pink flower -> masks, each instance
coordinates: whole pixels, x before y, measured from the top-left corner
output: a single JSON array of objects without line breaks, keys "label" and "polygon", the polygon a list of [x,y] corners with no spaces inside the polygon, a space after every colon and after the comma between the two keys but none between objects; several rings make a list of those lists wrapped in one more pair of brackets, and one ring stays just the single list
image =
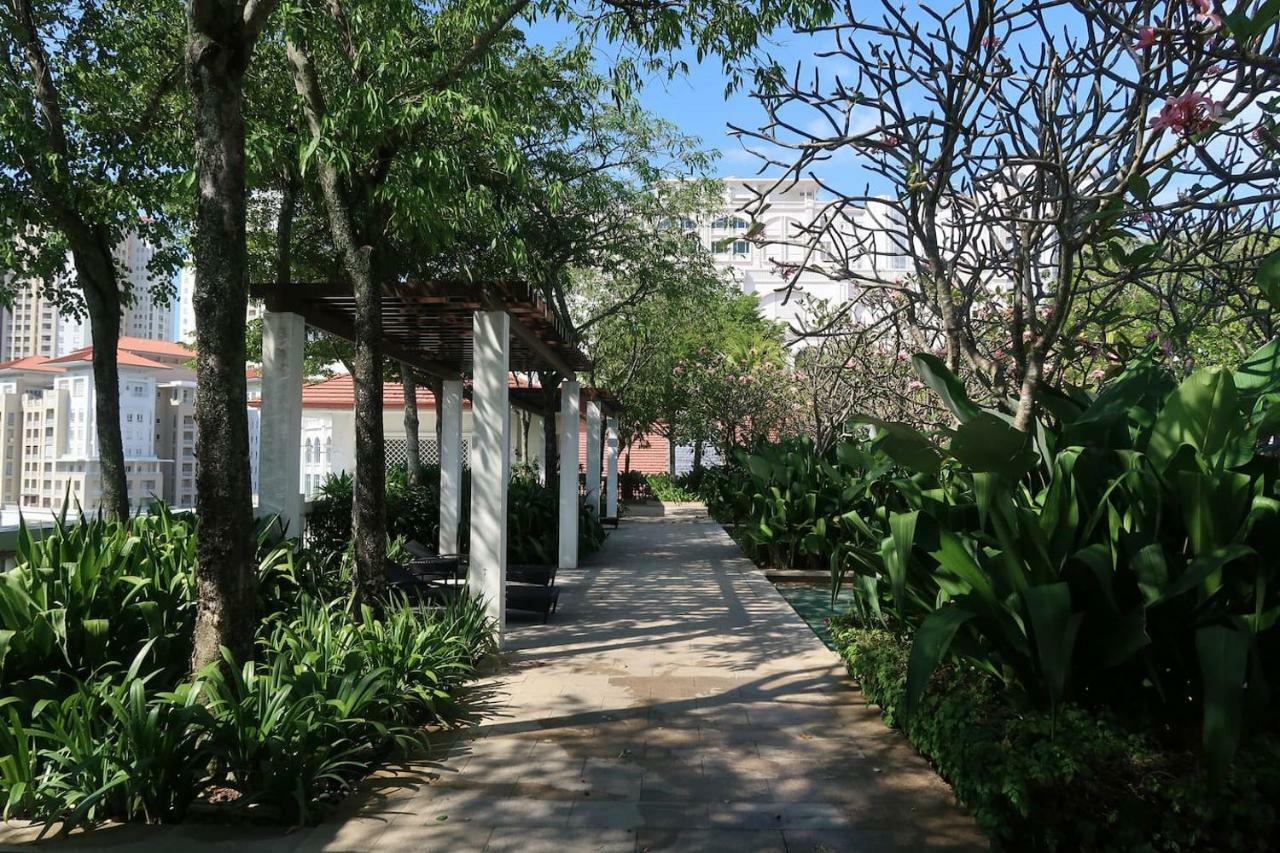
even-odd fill
[{"label": "pink flower", "polygon": [[884,134],[881,138],[881,142],[884,147],[893,148],[901,144],[901,140],[898,136],[890,134]]},{"label": "pink flower", "polygon": [[1155,130],[1168,129],[1179,135],[1203,132],[1221,119],[1222,107],[1207,96],[1199,93],[1190,92],[1168,100],[1157,116],[1150,121],[1150,126]]},{"label": "pink flower", "polygon": [[913,380],[907,384],[907,390],[910,392],[918,391],[924,388],[924,386],[922,382],[918,380]]},{"label": "pink flower", "polygon": [[983,38],[981,42],[982,46],[989,49],[995,49],[999,47],[1001,43],[1001,39],[989,36]]},{"label": "pink flower", "polygon": [[680,366],[675,366],[672,371],[673,375],[678,376],[682,375],[684,372],[684,368]]},{"label": "pink flower", "polygon": [[1138,29],[1138,38],[1134,45],[1135,49],[1142,50],[1152,47],[1156,43],[1157,37],[1156,28],[1149,26],[1145,26]]},{"label": "pink flower", "polygon": [[993,354],[993,359],[997,361],[1003,361],[1006,357],[1006,353],[1004,349],[997,349]]},{"label": "pink flower", "polygon": [[1105,378],[1106,372],[1101,368],[1096,368],[1089,373],[1089,378],[1095,381],[1101,381]]},{"label": "pink flower", "polygon": [[1216,29],[1222,25],[1222,19],[1217,13],[1214,7],[1213,0],[1191,0],[1191,4],[1194,9],[1194,15],[1195,19],[1209,24],[1209,29]]},{"label": "pink flower", "polygon": [[900,350],[897,354],[897,360],[901,362],[907,361],[910,357],[908,353],[904,350]]}]

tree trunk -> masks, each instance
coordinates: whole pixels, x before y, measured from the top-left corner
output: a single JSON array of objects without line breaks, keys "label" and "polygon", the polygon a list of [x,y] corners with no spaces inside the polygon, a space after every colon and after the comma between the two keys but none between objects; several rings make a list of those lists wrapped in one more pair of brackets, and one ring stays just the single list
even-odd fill
[{"label": "tree trunk", "polygon": [[436,376],[427,376],[423,378],[423,383],[427,388],[432,396],[435,415],[434,432],[436,447],[437,461],[439,456],[442,445],[442,404],[444,379]]},{"label": "tree trunk", "polygon": [[[246,20],[239,3],[189,0],[187,7],[188,35],[186,66],[194,103],[198,197],[193,232],[195,272],[194,310],[197,328],[197,385],[195,411],[197,434],[197,515],[201,522],[196,573],[197,603],[192,660],[193,672],[221,659],[220,647],[226,647],[239,662],[252,657],[255,626],[255,580],[252,564],[254,542],[246,407],[245,320],[248,299],[245,224],[245,187],[243,83],[259,21]],[[273,4],[264,1],[257,9],[264,18]]]},{"label": "tree trunk", "polygon": [[701,472],[703,465],[703,459],[704,447],[702,439],[694,442],[692,470],[695,475]]},{"label": "tree trunk", "polygon": [[1027,432],[1034,426],[1034,417],[1040,383],[1043,370],[1042,360],[1037,351],[1032,353],[1028,358],[1026,370],[1021,383],[1019,397],[1014,419],[1013,426],[1020,431]]},{"label": "tree trunk", "polygon": [[88,312],[93,350],[95,424],[101,483],[101,507],[107,518],[122,520],[129,518],[130,509],[120,421],[120,390],[118,370],[118,351],[121,317],[120,295],[114,262],[109,248],[95,241],[74,240],[72,255]]},{"label": "tree trunk", "polygon": [[400,362],[404,394],[404,409],[403,413],[406,438],[407,483],[410,487],[417,488],[423,485],[423,471],[419,443],[419,415],[416,397],[417,389],[412,368],[406,362]]},{"label": "tree trunk", "polygon": [[[330,235],[339,254],[344,274],[352,286],[355,304],[353,378],[355,389],[355,446],[356,466],[352,515],[352,528],[357,602],[378,609],[386,586],[385,447],[382,419],[383,398],[380,270],[375,262],[375,247],[360,239],[347,186],[334,163],[322,156],[316,158],[319,181],[326,208]],[[291,41],[286,44],[287,58],[293,69],[295,85],[302,100],[313,139],[322,137],[325,108],[317,75],[304,45]],[[366,224],[368,234],[382,233],[372,220]]]},{"label": "tree trunk", "polygon": [[558,437],[556,427],[556,419],[559,408],[559,390],[560,376],[556,371],[539,372],[539,381],[541,385],[545,413],[543,420],[543,436],[546,479],[545,486],[553,490],[558,486],[559,462]]},{"label": "tree trunk", "polygon": [[673,478],[676,474],[676,440],[674,434],[668,434],[668,474]]}]

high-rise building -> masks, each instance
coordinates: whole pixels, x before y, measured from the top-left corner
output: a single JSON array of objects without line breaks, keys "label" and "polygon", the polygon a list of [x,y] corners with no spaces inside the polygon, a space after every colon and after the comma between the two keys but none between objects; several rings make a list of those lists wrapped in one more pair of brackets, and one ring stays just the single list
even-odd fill
[{"label": "high-rise building", "polygon": [[[16,280],[12,273],[4,273],[4,287],[11,295],[11,305],[0,314],[0,359],[10,361],[31,357],[56,358],[92,345],[91,329],[88,317],[61,309],[54,294],[75,288],[75,269],[69,255],[59,281],[52,282],[36,279]],[[130,293],[130,302],[122,311],[120,335],[166,341],[172,339],[172,312],[164,300],[170,284],[149,270],[148,266],[156,254],[155,247],[138,232],[130,232],[113,250],[113,256],[122,277],[121,285]]]},{"label": "high-rise building", "polygon": [[[0,506],[57,511],[67,503],[91,512],[101,502],[101,469],[97,437],[95,388],[91,346],[55,359],[35,357],[0,364]],[[120,421],[130,503],[137,507],[155,497],[181,508],[195,505],[195,375],[189,364],[195,353],[176,343],[124,336],[117,354],[120,383]],[[250,410],[247,417],[256,423],[257,410]]]},{"label": "high-rise building", "polygon": [[60,313],[49,289],[41,279],[17,279],[11,274],[5,274],[4,288],[12,295],[10,305],[0,315],[0,357],[7,361],[33,357],[51,358],[61,354],[59,350]]}]

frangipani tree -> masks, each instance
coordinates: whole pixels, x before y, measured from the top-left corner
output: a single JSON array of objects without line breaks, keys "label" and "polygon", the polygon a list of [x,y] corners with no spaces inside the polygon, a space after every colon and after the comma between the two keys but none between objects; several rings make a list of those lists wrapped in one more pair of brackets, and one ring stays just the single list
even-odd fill
[{"label": "frangipani tree", "polygon": [[[1277,173],[1266,97],[1278,83],[1276,10],[1264,4],[1243,4],[1230,15],[1210,0],[1118,4],[959,0],[946,7],[883,1],[872,11],[846,4],[836,23],[827,28],[834,46],[820,57],[836,74],[777,78],[758,92],[769,119],[758,129],[736,128],[742,139],[782,174],[778,187],[800,176],[815,177],[830,197],[817,219],[781,239],[809,249],[791,280],[807,267],[854,286],[854,313],[888,293],[891,321],[906,327],[906,337],[938,337],[947,365],[974,378],[1022,430],[1027,428],[1076,305],[1089,298],[1095,309],[1133,282],[1159,273],[1166,257],[1146,224],[1163,216],[1256,204],[1274,197]],[[839,154],[854,166],[824,175],[820,167]],[[759,214],[767,204],[767,191],[750,209]],[[902,274],[893,259],[907,257]]]}]

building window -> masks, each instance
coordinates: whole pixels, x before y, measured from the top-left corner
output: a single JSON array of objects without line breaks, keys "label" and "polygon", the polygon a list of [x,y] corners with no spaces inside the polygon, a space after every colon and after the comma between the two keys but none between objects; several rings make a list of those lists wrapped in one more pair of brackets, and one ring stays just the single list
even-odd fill
[{"label": "building window", "polygon": [[746,256],[749,252],[749,243],[745,240],[735,240],[732,245],[734,255]]}]

